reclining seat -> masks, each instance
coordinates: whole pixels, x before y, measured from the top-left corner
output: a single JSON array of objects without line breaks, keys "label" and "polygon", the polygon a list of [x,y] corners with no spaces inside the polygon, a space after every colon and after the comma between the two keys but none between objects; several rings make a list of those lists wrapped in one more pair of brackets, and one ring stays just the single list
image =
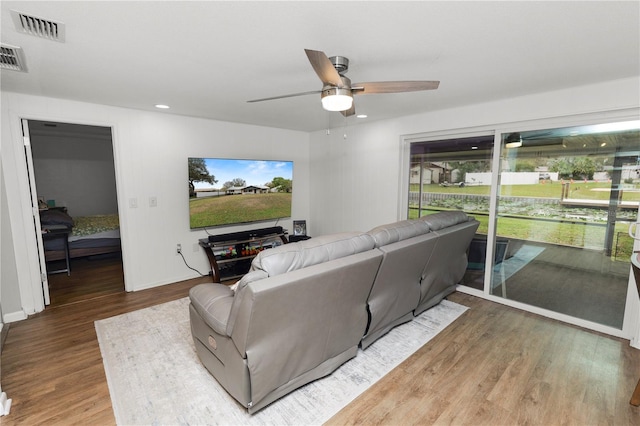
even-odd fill
[{"label": "reclining seat", "polygon": [[252,413],[301,386],[330,373],[357,354],[359,342],[367,326],[366,301],[382,257],[379,251],[373,250],[374,242],[371,236],[359,233],[344,233],[288,244],[261,252],[252,262],[251,270],[240,280],[235,292],[223,284],[199,284],[190,290],[190,310],[191,330],[199,358],[207,369],[232,396]]},{"label": "reclining seat", "polygon": [[414,313],[416,316],[431,307],[436,305],[445,297],[455,291],[456,286],[464,275],[467,265],[467,250],[479,225],[478,221],[474,218],[461,211],[446,211],[420,217],[426,223],[437,237],[437,242],[430,258],[427,263],[422,275],[420,301]]},{"label": "reclining seat", "polygon": [[383,254],[383,259],[369,296],[368,305],[370,320],[367,331],[360,344],[364,349],[395,326],[413,319],[413,312],[416,308],[420,299],[420,280],[426,265],[436,244],[436,234],[430,232],[428,224],[421,220],[404,220],[399,222],[378,226],[367,233],[374,238],[376,246]]}]

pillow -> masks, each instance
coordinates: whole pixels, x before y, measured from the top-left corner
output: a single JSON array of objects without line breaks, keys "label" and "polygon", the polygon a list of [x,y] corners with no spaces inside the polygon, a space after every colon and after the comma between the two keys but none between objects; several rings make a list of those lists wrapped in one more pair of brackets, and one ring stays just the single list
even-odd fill
[{"label": "pillow", "polygon": [[40,220],[42,225],[63,225],[69,227],[73,227],[74,223],[73,218],[63,211],[58,209],[50,209],[46,210],[40,211]]}]

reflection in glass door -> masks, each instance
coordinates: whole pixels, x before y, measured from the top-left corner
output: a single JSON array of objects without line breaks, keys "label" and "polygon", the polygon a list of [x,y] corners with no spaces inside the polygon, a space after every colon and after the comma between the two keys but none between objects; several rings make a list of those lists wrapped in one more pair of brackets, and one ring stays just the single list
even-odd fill
[{"label": "reflection in glass door", "polygon": [[627,232],[629,224],[636,221],[640,191],[640,141],[637,122],[573,127],[507,133],[502,138],[496,231],[499,240],[507,241],[507,254],[502,263],[500,285],[492,284],[490,292],[495,295],[622,330],[629,273],[629,263],[633,242]]}]

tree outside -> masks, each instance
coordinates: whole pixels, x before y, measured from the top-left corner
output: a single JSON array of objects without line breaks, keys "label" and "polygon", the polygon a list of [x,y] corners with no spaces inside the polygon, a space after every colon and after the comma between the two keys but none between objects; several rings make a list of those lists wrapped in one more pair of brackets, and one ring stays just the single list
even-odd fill
[{"label": "tree outside", "polygon": [[204,182],[212,184],[218,183],[215,177],[208,172],[205,162],[203,158],[189,158],[188,162],[189,176],[189,197],[196,197],[194,182]]},{"label": "tree outside", "polygon": [[275,188],[277,192],[283,192],[290,193],[292,190],[292,180],[283,178],[281,177],[275,177],[270,184],[266,185],[272,188]]},{"label": "tree outside", "polygon": [[243,179],[239,178],[235,178],[231,181],[228,181],[223,184],[223,190],[227,190],[228,188],[235,187],[245,187],[247,182]]}]

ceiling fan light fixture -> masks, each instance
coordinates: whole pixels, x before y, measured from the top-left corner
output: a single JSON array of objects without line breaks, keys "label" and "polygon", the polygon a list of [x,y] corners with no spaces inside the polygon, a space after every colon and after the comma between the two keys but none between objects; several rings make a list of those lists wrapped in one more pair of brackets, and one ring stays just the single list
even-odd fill
[{"label": "ceiling fan light fixture", "polygon": [[353,98],[350,89],[344,88],[333,87],[331,88],[323,89],[321,96],[321,100],[323,108],[328,111],[345,111],[350,109],[353,104]]}]

